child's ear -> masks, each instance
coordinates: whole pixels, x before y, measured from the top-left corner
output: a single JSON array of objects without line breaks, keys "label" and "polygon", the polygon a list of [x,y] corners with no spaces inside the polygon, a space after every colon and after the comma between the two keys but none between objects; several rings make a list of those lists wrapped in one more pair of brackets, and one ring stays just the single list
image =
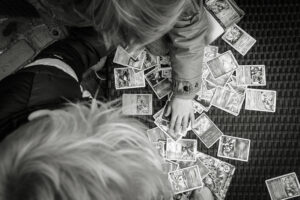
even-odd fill
[{"label": "child's ear", "polygon": [[30,114],[29,113],[28,120],[31,121],[40,117],[43,117],[50,114],[51,112],[51,110],[43,109],[39,110],[37,110],[33,112]]}]

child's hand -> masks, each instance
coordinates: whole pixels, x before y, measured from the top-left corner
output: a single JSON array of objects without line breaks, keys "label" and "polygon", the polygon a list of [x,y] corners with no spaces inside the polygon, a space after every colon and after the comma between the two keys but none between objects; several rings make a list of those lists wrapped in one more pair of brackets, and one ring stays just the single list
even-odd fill
[{"label": "child's hand", "polygon": [[178,133],[181,131],[185,132],[190,122],[191,122],[193,126],[194,122],[194,116],[192,100],[190,99],[182,99],[174,97],[176,98],[172,99],[168,105],[167,110],[165,115],[168,116],[171,114],[170,129]]}]

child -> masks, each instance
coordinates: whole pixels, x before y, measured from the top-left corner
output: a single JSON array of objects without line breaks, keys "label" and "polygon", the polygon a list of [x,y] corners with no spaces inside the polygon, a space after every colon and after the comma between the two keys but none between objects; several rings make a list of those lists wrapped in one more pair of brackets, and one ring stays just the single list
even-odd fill
[{"label": "child", "polygon": [[193,123],[194,117],[193,113],[192,100],[195,95],[200,89],[201,83],[203,50],[206,43],[205,39],[207,24],[206,15],[201,0],[100,0],[80,1],[70,0],[65,1],[53,0],[28,0],[40,10],[41,15],[55,18],[62,23],[72,27],[71,34],[76,35],[85,39],[94,47],[97,57],[101,57],[105,56],[118,45],[129,46],[131,50],[139,48],[159,39],[163,36],[167,37],[170,42],[168,46],[171,57],[171,63],[173,70],[173,98],[169,105],[167,115],[171,114],[171,130],[178,132],[187,128],[190,121]]}]

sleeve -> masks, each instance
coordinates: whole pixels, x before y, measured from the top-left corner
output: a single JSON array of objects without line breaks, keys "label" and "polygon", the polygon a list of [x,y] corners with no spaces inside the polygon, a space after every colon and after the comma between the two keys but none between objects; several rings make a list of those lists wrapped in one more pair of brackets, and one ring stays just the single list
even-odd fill
[{"label": "sleeve", "polygon": [[104,43],[101,34],[97,34],[92,28],[88,27],[89,28],[73,28],[68,31],[72,33],[68,37],[62,40],[56,42],[51,45],[42,51],[35,59],[35,60],[43,58],[55,58],[61,60],[67,64],[72,67],[80,81],[84,72],[88,69],[94,65],[103,57],[107,56],[113,49],[113,47],[107,48]]},{"label": "sleeve", "polygon": [[194,97],[196,93],[200,90],[202,81],[202,68],[204,48],[207,44],[206,39],[207,26],[208,28],[207,17],[203,5],[202,0],[187,0],[185,6],[184,10],[177,22],[169,33],[169,36],[171,40],[170,55],[171,56],[173,84],[173,92],[175,97],[190,99]]}]

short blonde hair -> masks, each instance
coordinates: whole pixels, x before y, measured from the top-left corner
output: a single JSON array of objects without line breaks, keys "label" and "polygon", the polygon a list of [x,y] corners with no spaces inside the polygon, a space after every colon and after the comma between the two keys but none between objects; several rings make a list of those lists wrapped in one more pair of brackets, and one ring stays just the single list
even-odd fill
[{"label": "short blonde hair", "polygon": [[97,30],[102,33],[102,35],[106,44],[117,45],[120,43],[125,45],[132,44],[146,45],[160,38],[172,28],[183,10],[185,0],[104,0],[106,9],[104,13],[94,12],[94,23]]},{"label": "short blonde hair", "polygon": [[69,105],[64,109],[51,111],[48,116],[36,119],[21,127],[14,132],[3,141],[0,146],[0,200],[31,200],[35,199],[46,200],[93,200],[97,199],[112,200],[138,200],[159,199],[164,196],[170,198],[170,188],[167,179],[162,170],[160,157],[145,136],[145,126],[136,120],[120,116],[120,111],[98,102],[86,105],[82,104]]}]

